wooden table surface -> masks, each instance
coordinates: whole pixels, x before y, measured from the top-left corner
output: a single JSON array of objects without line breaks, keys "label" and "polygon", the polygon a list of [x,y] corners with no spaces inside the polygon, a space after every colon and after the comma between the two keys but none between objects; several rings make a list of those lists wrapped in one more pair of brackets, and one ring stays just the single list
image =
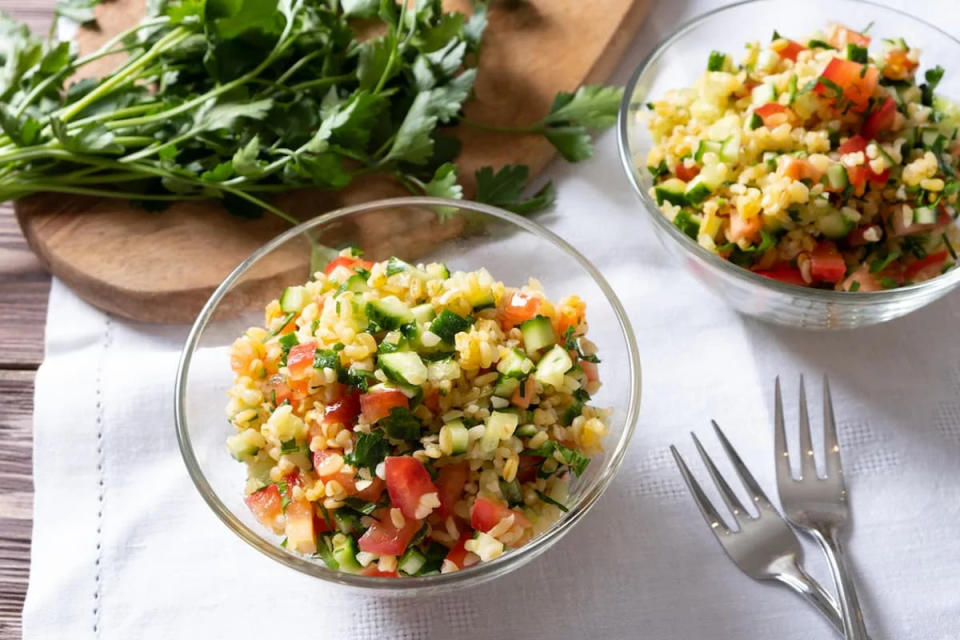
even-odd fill
[{"label": "wooden table surface", "polygon": [[[32,412],[34,376],[43,356],[43,338],[50,277],[29,250],[8,205],[0,205],[0,396],[3,408],[0,412],[0,640],[20,639],[21,635],[21,613],[28,580],[33,494],[32,471]],[[26,22],[38,33],[46,33],[52,18],[55,0],[0,0],[0,10]]]}]

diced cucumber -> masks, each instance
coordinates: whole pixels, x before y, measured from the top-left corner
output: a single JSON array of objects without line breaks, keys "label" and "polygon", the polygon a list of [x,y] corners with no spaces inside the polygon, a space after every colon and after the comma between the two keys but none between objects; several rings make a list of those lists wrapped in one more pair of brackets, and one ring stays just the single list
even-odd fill
[{"label": "diced cucumber", "polygon": [[534,376],[537,381],[544,385],[549,385],[556,388],[562,386],[563,382],[564,376],[573,366],[572,360],[564,348],[559,345],[555,345],[551,350],[546,353],[537,365]]},{"label": "diced cucumber", "polygon": [[776,102],[777,98],[777,91],[773,84],[769,83],[763,83],[753,88],[751,92],[751,103],[756,106],[763,105],[772,102]]},{"label": "diced cucumber", "polygon": [[445,342],[452,345],[456,334],[468,330],[475,322],[474,318],[461,316],[447,309],[443,309],[430,324],[430,331],[438,336]]},{"label": "diced cucumber", "polygon": [[367,284],[366,279],[359,275],[354,274],[337,290],[337,295],[346,291],[349,291],[359,293],[370,291],[371,289]]},{"label": "diced cucumber", "polygon": [[537,427],[533,424],[528,423],[520,425],[515,431],[515,435],[519,437],[531,437],[537,434]]},{"label": "diced cucumber", "polygon": [[484,432],[480,440],[480,447],[483,452],[488,453],[492,452],[498,447],[501,440],[511,437],[519,423],[519,418],[517,414],[497,411],[493,411],[487,419]]},{"label": "diced cucumber", "polygon": [[843,190],[849,183],[848,175],[845,167],[840,162],[829,166],[824,174],[823,181],[828,188],[834,190]]},{"label": "diced cucumber", "polygon": [[521,382],[519,378],[504,375],[500,375],[494,388],[493,395],[504,398],[510,398],[519,386]]},{"label": "diced cucumber", "polygon": [[904,142],[901,148],[901,156],[906,157],[909,151],[917,145],[918,133],[916,128],[908,128],[903,131],[902,135],[904,139]]},{"label": "diced cucumber", "polygon": [[938,214],[933,208],[927,207],[918,207],[914,209],[914,222],[920,224],[934,224],[937,220]]},{"label": "diced cucumber", "polygon": [[265,440],[258,430],[251,428],[227,437],[227,446],[233,458],[239,461],[244,461],[256,455],[265,444]]},{"label": "diced cucumber", "polygon": [[497,369],[503,376],[518,378],[523,378],[533,370],[534,364],[523,352],[517,349],[512,349],[497,363]]},{"label": "diced cucumber", "polygon": [[415,273],[420,271],[416,267],[396,257],[390,257],[387,262],[386,269],[386,274],[388,277],[398,273],[407,272]]},{"label": "diced cucumber", "polygon": [[719,155],[720,160],[728,164],[733,164],[737,162],[739,158],[740,140],[738,136],[731,136],[723,142]]},{"label": "diced cucumber", "polygon": [[831,210],[826,213],[817,219],[816,224],[821,233],[828,238],[835,239],[846,237],[856,224],[851,221],[839,210]]},{"label": "diced cucumber", "polygon": [[426,272],[428,276],[428,279],[439,279],[444,280],[450,278],[450,273],[448,267],[443,263],[432,263],[426,266]]},{"label": "diced cucumber", "polygon": [[684,193],[686,189],[686,183],[678,178],[670,178],[654,187],[654,191],[656,200],[659,206],[666,201],[678,206],[683,206],[687,203]]},{"label": "diced cucumber", "polygon": [[408,307],[395,296],[388,296],[381,299],[368,302],[365,308],[366,314],[370,321],[375,322],[381,329],[392,330],[414,321],[414,316]]},{"label": "diced cucumber", "polygon": [[418,386],[416,386],[393,381],[395,382],[382,383],[370,386],[368,390],[370,392],[385,391],[401,391],[408,399],[415,400],[422,394],[422,389]]},{"label": "diced cucumber", "polygon": [[469,436],[467,428],[462,421],[457,420],[446,423],[440,430],[439,439],[441,450],[445,452],[449,452],[449,455],[458,455],[466,452],[469,444]]},{"label": "diced cucumber", "polygon": [[427,379],[434,383],[449,380],[455,380],[459,378],[461,374],[461,368],[457,361],[452,358],[447,358],[440,360],[427,363]]},{"label": "diced cucumber", "polygon": [[400,558],[397,565],[398,570],[408,575],[412,576],[421,570],[426,562],[425,556],[415,547],[410,547]]},{"label": "diced cucumber", "polygon": [[478,287],[478,290],[469,292],[466,297],[472,306],[473,310],[476,311],[496,306],[495,299],[492,290]]},{"label": "diced cucumber", "polygon": [[707,140],[701,140],[694,155],[694,160],[698,163],[702,161],[705,153],[711,152],[715,154],[719,157],[723,144],[722,142],[719,142]]},{"label": "diced cucumber", "polygon": [[942,135],[938,128],[925,128],[920,130],[920,138],[922,145],[928,149],[934,147],[937,143],[937,141]]},{"label": "diced cucumber", "polygon": [[412,308],[411,312],[418,323],[426,324],[433,320],[436,314],[431,303],[425,303]]},{"label": "diced cucumber", "polygon": [[300,311],[307,304],[307,296],[305,287],[301,286],[291,286],[284,289],[280,299],[280,304],[281,310],[285,313],[295,313]]},{"label": "diced cucumber", "polygon": [[499,482],[499,486],[501,493],[508,504],[508,506],[513,507],[523,503],[523,494],[519,482],[515,479],[510,482],[500,479]]},{"label": "diced cucumber", "polygon": [[271,470],[277,462],[265,453],[248,462],[246,491],[248,494],[259,490],[267,486],[271,483],[270,474]]},{"label": "diced cucumber", "polygon": [[405,272],[424,281],[449,278],[449,271],[445,265],[441,263],[433,263],[427,266],[423,269],[406,262],[396,257],[392,257],[387,261],[386,272],[387,277],[400,273]]},{"label": "diced cucumber", "polygon": [[688,185],[684,195],[687,202],[692,205],[699,204],[704,200],[712,193],[713,189],[707,185],[703,177],[698,174]]},{"label": "diced cucumber", "polygon": [[760,128],[763,124],[763,120],[757,113],[753,113],[748,121],[748,125],[750,130],[754,130]]},{"label": "diced cucumber", "polygon": [[399,352],[380,354],[378,358],[378,363],[388,378],[395,381],[412,385],[422,385],[428,379],[428,369],[418,354],[414,352]]},{"label": "diced cucumber", "polygon": [[362,569],[356,558],[357,550],[355,541],[351,536],[339,533],[332,538],[333,548],[332,555],[338,564],[341,571],[352,573],[359,573]]},{"label": "diced cucumber", "polygon": [[556,337],[550,319],[539,315],[522,323],[520,327],[523,338],[525,350],[529,353],[534,353],[546,347],[556,344]]}]

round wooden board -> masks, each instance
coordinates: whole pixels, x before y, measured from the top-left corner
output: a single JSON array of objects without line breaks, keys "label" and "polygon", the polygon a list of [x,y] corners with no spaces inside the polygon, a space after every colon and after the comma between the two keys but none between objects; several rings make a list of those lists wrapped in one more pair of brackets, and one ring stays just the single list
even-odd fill
[{"label": "round wooden board", "polygon": [[[28,242],[52,273],[92,304],[123,317],[150,322],[177,323],[191,322],[212,292],[243,259],[288,225],[268,214],[258,220],[241,220],[227,213],[215,203],[180,202],[159,213],[133,207],[126,201],[48,194],[41,194],[16,202],[14,208]],[[650,0],[531,0],[512,10],[497,5],[491,13],[473,99],[465,111],[475,121],[518,125],[538,120],[548,109],[556,92],[607,78],[645,16]],[[529,165],[534,176],[553,158],[554,150],[542,137],[492,134],[465,127],[458,132],[465,147],[458,161],[467,194],[473,193],[472,173],[481,166],[521,163]],[[343,192],[298,192],[285,195],[275,203],[303,220],[345,205],[408,193],[388,179],[372,178],[357,182]],[[240,311],[275,296],[283,285],[306,279],[306,255],[288,251],[272,256],[226,305],[225,310]],[[97,6],[101,31],[81,31],[77,38],[82,51],[95,50],[106,38],[135,22],[143,12],[143,0],[117,0]],[[444,3],[450,8],[469,12],[469,2],[458,0]]]}]

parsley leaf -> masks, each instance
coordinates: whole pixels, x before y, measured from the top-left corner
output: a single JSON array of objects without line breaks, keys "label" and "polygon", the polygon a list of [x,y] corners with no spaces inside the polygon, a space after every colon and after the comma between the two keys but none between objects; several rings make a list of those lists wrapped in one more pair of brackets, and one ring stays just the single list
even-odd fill
[{"label": "parsley leaf", "polygon": [[551,180],[530,197],[524,198],[523,193],[528,183],[529,169],[526,165],[509,165],[503,165],[496,173],[492,167],[485,166],[475,172],[476,190],[475,201],[501,207],[519,214],[526,214],[545,209],[553,203],[556,197],[556,191]]},{"label": "parsley leaf", "polygon": [[411,441],[419,439],[422,427],[420,422],[407,407],[392,407],[389,415],[379,420],[378,425],[383,428],[388,436],[393,439]]},{"label": "parsley leaf", "polygon": [[375,429],[368,433],[357,432],[357,440],[352,451],[346,454],[344,458],[345,462],[357,468],[369,468],[372,472],[376,467],[391,452],[391,446],[385,438],[382,430]]},{"label": "parsley leaf", "polygon": [[[569,448],[553,440],[549,440],[543,445],[537,449],[524,452],[529,455],[558,459],[559,456],[559,461],[568,466],[575,475],[579,477],[584,472],[590,461],[588,457],[578,451]],[[556,451],[560,456],[553,455]]]}]

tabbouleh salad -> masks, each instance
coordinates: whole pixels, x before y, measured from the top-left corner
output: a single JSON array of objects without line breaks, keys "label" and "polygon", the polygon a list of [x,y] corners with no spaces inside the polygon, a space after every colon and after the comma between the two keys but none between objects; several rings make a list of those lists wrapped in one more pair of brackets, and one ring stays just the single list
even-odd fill
[{"label": "tabbouleh salad", "polygon": [[535,280],[519,288],[506,287],[484,270],[450,273],[444,264],[412,265],[395,258],[373,264],[346,249],[309,283],[290,287],[266,307],[265,326],[248,329],[231,347],[231,366],[236,375],[227,412],[235,431],[226,441],[233,456],[247,465],[246,503],[259,522],[281,536],[287,550],[318,556],[332,569],[375,576],[394,577],[452,572],[497,557],[547,529],[567,509],[568,481],[584,472],[592,457],[601,451],[609,412],[587,404],[599,387],[596,348],[586,337],[585,303],[575,295],[552,304]]},{"label": "tabbouleh salad", "polygon": [[871,291],[898,287],[936,277],[956,265],[960,240],[957,227],[960,108],[934,93],[945,71],[937,65],[919,74],[920,50],[900,38],[886,39],[871,48],[871,36],[834,23],[825,31],[797,41],[775,32],[770,43],[749,42],[739,65],[726,53],[714,51],[694,87],[669,91],[661,100],[648,104],[648,125],[655,143],[645,161],[655,180],[650,193],[673,224],[704,248],[759,274],[792,284],[849,291]]}]

